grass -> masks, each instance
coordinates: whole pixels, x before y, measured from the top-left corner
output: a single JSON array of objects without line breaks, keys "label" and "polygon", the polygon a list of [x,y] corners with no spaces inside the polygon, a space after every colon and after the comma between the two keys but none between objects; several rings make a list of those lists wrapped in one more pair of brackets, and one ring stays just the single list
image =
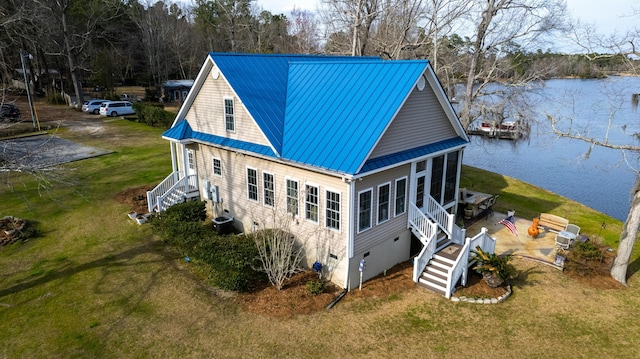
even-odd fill
[{"label": "grass", "polygon": [[[161,131],[125,121],[104,122],[104,136],[92,136],[62,129],[59,135],[114,152],[108,155],[69,164],[68,178],[75,186],[59,186],[39,197],[34,180],[25,176],[17,188],[0,192],[0,212],[39,221],[42,237],[0,249],[0,341],[0,357],[49,358],[190,358],[213,357],[236,358],[291,357],[375,357],[380,358],[421,357],[637,357],[640,353],[636,343],[640,325],[635,319],[640,313],[639,276],[633,275],[626,290],[597,290],[585,287],[551,268],[522,260],[513,261],[521,273],[515,283],[512,298],[499,305],[456,304],[420,288],[389,297],[340,302],[332,310],[281,321],[244,312],[233,297],[219,297],[189,268],[190,264],[152,235],[149,226],[138,226],[125,215],[130,209],[114,200],[114,195],[126,187],[157,183],[171,170],[168,144],[159,138]],[[501,185],[497,211],[514,208],[520,216],[532,217],[544,211],[564,215],[591,233],[597,233],[600,220],[607,220],[605,241],[614,241],[619,222],[547,192],[503,176],[498,176],[464,167],[463,187],[473,177],[474,189],[484,191]]]}]

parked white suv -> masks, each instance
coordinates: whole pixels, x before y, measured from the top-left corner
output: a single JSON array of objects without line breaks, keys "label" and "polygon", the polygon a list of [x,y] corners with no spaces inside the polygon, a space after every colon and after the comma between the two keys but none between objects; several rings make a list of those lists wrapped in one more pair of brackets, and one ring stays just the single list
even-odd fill
[{"label": "parked white suv", "polygon": [[111,101],[105,102],[100,106],[100,115],[113,117],[118,116],[127,115],[131,115],[136,113],[133,107],[131,102],[127,101]]},{"label": "parked white suv", "polygon": [[83,105],[82,106],[82,111],[88,113],[99,114],[100,107],[102,103],[107,102],[107,100],[101,99],[95,99],[93,100],[85,101]]}]

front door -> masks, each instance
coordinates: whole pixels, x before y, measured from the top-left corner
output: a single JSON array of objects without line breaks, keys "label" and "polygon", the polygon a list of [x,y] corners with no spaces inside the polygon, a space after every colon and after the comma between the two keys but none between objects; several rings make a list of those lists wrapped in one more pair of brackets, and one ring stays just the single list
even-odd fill
[{"label": "front door", "polygon": [[196,174],[195,159],[194,151],[192,150],[187,150],[187,176]]}]

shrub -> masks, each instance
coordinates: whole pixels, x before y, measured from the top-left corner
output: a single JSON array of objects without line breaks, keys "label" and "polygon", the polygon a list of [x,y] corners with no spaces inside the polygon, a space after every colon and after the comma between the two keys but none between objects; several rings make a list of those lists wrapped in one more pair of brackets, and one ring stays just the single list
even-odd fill
[{"label": "shrub", "polygon": [[201,201],[191,201],[171,206],[166,210],[150,218],[150,222],[152,229],[168,243],[176,247],[183,253],[188,255],[192,249],[203,237],[207,235],[208,230],[203,222],[206,217],[205,202]]},{"label": "shrub", "polygon": [[208,267],[210,279],[212,285],[226,290],[243,291],[247,291],[252,288],[255,283],[264,281],[264,275],[254,269],[256,266],[257,250],[251,238],[244,235],[239,235],[219,236],[210,231],[210,234],[196,245],[193,253],[193,257],[205,263]]},{"label": "shrub", "polygon": [[162,104],[144,103],[138,102],[133,104],[139,123],[147,124],[152,127],[156,127],[169,128],[173,122],[175,118],[175,114],[171,112],[165,111]]},{"label": "shrub", "polygon": [[593,241],[582,242],[576,241],[570,251],[566,254],[565,269],[570,271],[574,271],[582,275],[593,274],[604,274],[608,272],[611,264],[606,261],[605,248],[603,244]]},{"label": "shrub", "polygon": [[307,292],[314,296],[319,294],[323,292],[324,290],[324,285],[323,281],[319,279],[314,279],[316,280],[311,280],[306,283],[306,288]]}]

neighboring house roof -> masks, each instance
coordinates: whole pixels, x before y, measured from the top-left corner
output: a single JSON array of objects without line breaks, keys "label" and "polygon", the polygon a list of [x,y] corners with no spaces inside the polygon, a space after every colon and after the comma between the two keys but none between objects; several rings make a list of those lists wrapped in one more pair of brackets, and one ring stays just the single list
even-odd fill
[{"label": "neighboring house roof", "polygon": [[[447,100],[445,112],[461,137],[449,141],[445,141],[377,159],[368,159],[370,154],[416,85],[422,74],[437,80],[427,60],[384,61],[374,57],[342,57],[303,55],[255,55],[224,53],[210,53],[196,81],[196,87],[201,86],[209,68],[215,65],[236,94],[271,146],[260,145],[193,131],[183,117],[198,92],[198,87],[190,95],[191,99],[183,105],[172,128],[163,134],[164,138],[176,140],[195,140],[278,158],[304,165],[350,175],[354,175],[377,169],[395,160],[461,145],[469,141]],[[443,93],[438,95],[442,99],[446,98]]]},{"label": "neighboring house roof", "polygon": [[191,88],[194,84],[194,80],[168,80],[163,83],[163,87],[168,88]]}]

